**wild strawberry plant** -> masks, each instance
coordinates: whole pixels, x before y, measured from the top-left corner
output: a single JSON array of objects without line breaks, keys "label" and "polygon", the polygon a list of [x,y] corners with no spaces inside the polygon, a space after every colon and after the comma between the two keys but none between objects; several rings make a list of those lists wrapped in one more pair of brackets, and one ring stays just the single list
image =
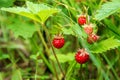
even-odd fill
[{"label": "wild strawberry plant", "polygon": [[[120,4],[119,0],[114,0],[110,2],[109,1],[105,2],[102,0],[98,1],[90,0],[83,1],[63,0],[59,1],[55,0],[52,1],[49,2],[53,5],[49,5],[51,4],[45,2],[43,3],[36,3],[28,1],[26,1],[24,6],[18,7],[14,7],[4,8],[7,6],[5,6],[0,10],[5,11],[12,13],[19,14],[14,17],[8,17],[8,21],[12,23],[6,23],[8,24],[7,29],[10,29],[13,33],[15,38],[23,37],[26,41],[28,41],[31,48],[29,48],[32,54],[28,54],[30,59],[26,59],[22,54],[20,54],[25,62],[29,62],[30,65],[34,62],[35,66],[33,70],[34,72],[33,74],[29,72],[30,74],[31,75],[27,75],[27,80],[28,79],[32,78],[36,80],[39,79],[52,79],[63,80],[61,79],[68,80],[75,80],[82,79],[80,80],[95,79],[101,80],[103,79],[110,80],[112,79],[119,80],[119,76],[117,72],[115,64],[116,64],[119,58],[120,34],[118,29],[119,29],[117,21],[119,22],[119,17]],[[17,61],[15,59],[13,55],[3,55],[5,56],[1,58],[3,59],[7,59],[7,58],[11,61],[13,68],[11,80],[21,80],[26,78],[22,72],[23,71],[24,73],[24,69],[16,66],[17,65]],[[115,53],[114,58],[109,55],[110,53]],[[43,69],[48,68],[49,72],[49,75],[47,75],[46,70],[48,69]],[[19,17],[18,15],[25,16],[21,18],[19,18]],[[40,68],[40,63],[44,68]],[[96,68],[91,70],[91,67]],[[89,77],[92,72],[92,77]],[[7,16],[11,16],[14,14],[11,14]],[[43,73],[39,71],[42,69]],[[2,80],[2,77],[0,73],[0,77]],[[95,2],[98,5],[94,5]],[[80,48],[78,51],[76,49]],[[30,61],[30,60],[34,60],[31,62]],[[52,78],[49,76],[52,75]],[[60,35],[58,34],[62,34],[62,36]],[[113,60],[112,62],[111,57]],[[12,59],[9,58],[12,57]],[[27,22],[28,24],[25,23]]]}]

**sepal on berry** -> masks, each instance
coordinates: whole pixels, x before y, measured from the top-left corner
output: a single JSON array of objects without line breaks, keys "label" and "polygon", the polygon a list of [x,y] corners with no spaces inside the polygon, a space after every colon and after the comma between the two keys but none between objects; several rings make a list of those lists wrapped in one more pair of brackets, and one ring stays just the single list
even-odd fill
[{"label": "sepal on berry", "polygon": [[65,43],[64,37],[60,35],[55,35],[54,39],[53,39],[52,43],[55,48],[59,49],[63,47]]},{"label": "sepal on berry", "polygon": [[85,49],[79,49],[75,55],[75,59],[78,63],[82,64],[86,63],[89,59],[89,55],[88,51],[87,53]]},{"label": "sepal on berry", "polygon": [[88,34],[87,42],[91,44],[97,41],[100,37],[98,35],[94,34],[90,34],[89,36]]},{"label": "sepal on berry", "polygon": [[81,26],[82,25],[86,24],[87,20],[86,21],[86,16],[84,15],[80,15],[78,18],[78,22]]}]

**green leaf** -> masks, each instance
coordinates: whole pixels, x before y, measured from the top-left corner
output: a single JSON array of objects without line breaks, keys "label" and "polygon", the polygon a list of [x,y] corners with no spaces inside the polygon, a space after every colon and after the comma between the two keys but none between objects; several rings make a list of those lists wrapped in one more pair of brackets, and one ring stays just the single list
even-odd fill
[{"label": "green leaf", "polygon": [[1,8],[1,10],[13,13],[21,15],[27,17],[36,21],[40,22],[39,18],[36,17],[36,15],[31,13],[27,8],[21,7],[15,7],[11,8]]},{"label": "green leaf", "polygon": [[0,72],[0,80],[3,80],[3,74],[4,73]]},{"label": "green leaf", "polygon": [[8,7],[13,5],[13,2],[16,0],[0,0],[0,7]]},{"label": "green leaf", "polygon": [[14,70],[12,77],[12,79],[10,80],[22,80],[22,77],[21,72],[18,68],[18,70]]},{"label": "green leaf", "polygon": [[[116,58],[109,60],[105,54],[102,54],[104,58],[108,64],[109,65],[109,69],[111,69],[111,70],[114,74],[117,80],[119,80],[119,77],[116,72],[114,68],[113,69],[113,64],[114,66],[115,62],[119,60],[119,56],[116,56]],[[117,60],[116,61],[116,59],[117,59]]]},{"label": "green leaf", "polygon": [[10,24],[8,25],[8,29],[9,29],[13,32],[15,37],[17,38],[17,37],[21,36],[26,39],[29,38],[31,38],[34,33],[36,30],[36,29],[33,24],[29,24],[21,21],[19,19],[18,21],[12,24]]},{"label": "green leaf", "polygon": [[104,40],[99,43],[93,44],[95,45],[90,46],[90,49],[92,53],[102,53],[107,51],[108,50],[116,48],[119,46],[120,46],[120,41],[116,39],[115,40],[112,36],[111,38]]},{"label": "green leaf", "polygon": [[36,14],[41,11],[44,10],[49,9],[51,8],[44,4],[35,4],[31,2],[27,1],[26,3],[27,7],[32,13]]},{"label": "green leaf", "polygon": [[97,14],[95,16],[96,19],[100,21],[101,20],[107,17],[116,12],[120,10],[120,2],[116,1],[112,1],[114,2],[108,2],[102,5],[102,6],[98,11],[97,9]]},{"label": "green leaf", "polygon": [[63,28],[57,25],[52,25],[52,27],[50,27],[49,32],[54,35],[54,34],[58,34],[58,32],[62,31],[61,28]]},{"label": "green leaf", "polygon": [[51,8],[46,5],[42,4],[35,4],[31,2],[28,1],[26,2],[27,8],[21,7],[5,8],[1,8],[1,10],[8,11],[9,12],[18,14],[29,18],[39,22],[44,23],[51,15],[56,13],[60,11],[60,10],[55,8]]},{"label": "green leaf", "polygon": [[44,23],[51,15],[59,12],[59,10],[58,9],[50,8],[51,9],[46,9],[40,11],[40,13],[39,11],[37,15],[40,17],[42,23]]},{"label": "green leaf", "polygon": [[51,8],[48,6],[44,4],[35,4],[31,2],[27,1],[26,3],[28,11],[29,9],[31,13],[36,15],[37,17],[38,15],[42,23],[44,23],[51,15],[60,11],[61,10],[59,10],[55,8]]},{"label": "green leaf", "polygon": [[[73,53],[70,53],[66,54],[56,54],[60,63],[63,63],[68,62],[74,60],[74,54]],[[50,58],[51,59],[54,61],[56,61],[55,57],[53,56],[55,55],[51,55]]]},{"label": "green leaf", "polygon": [[9,56],[8,54],[0,53],[0,60],[6,59],[10,57]]},{"label": "green leaf", "polygon": [[87,36],[83,30],[82,30],[81,26],[78,25],[78,24],[74,24],[76,25],[72,26],[72,30],[76,36],[77,37],[81,38],[82,37],[87,37]]},{"label": "green leaf", "polygon": [[110,29],[113,33],[114,31],[114,35],[117,35],[118,38],[120,38],[120,34],[119,30],[116,26],[112,21],[112,20],[105,19],[104,22],[104,24],[106,24],[109,30]]},{"label": "green leaf", "polygon": [[65,80],[70,80],[71,76],[75,66],[76,66],[76,61],[73,60],[68,68],[67,72],[66,73]]},{"label": "green leaf", "polygon": [[42,23],[43,23],[53,14],[59,12],[59,10],[55,8],[51,8],[44,4],[35,4],[31,2],[27,1],[26,4],[28,9],[34,14],[38,15],[39,16]]},{"label": "green leaf", "polygon": [[70,35],[75,35],[72,29],[73,28],[68,28],[68,29],[64,27],[62,29],[63,34]]}]

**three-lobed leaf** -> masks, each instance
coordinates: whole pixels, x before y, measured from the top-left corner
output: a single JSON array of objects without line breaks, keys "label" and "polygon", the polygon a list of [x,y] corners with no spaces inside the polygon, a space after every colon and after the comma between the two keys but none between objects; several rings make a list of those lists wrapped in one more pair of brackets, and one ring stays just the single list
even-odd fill
[{"label": "three-lobed leaf", "polygon": [[52,14],[59,12],[59,10],[55,8],[51,8],[48,6],[44,4],[35,4],[31,2],[27,1],[26,4],[28,9],[34,14],[38,16],[39,16],[40,19],[43,24]]}]

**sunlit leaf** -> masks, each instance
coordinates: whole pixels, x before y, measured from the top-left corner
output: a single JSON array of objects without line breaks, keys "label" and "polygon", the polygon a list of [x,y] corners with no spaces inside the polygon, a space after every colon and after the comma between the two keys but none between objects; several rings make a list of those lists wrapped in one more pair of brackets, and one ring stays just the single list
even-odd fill
[{"label": "sunlit leaf", "polygon": [[27,1],[26,3],[27,7],[32,13],[36,14],[41,11],[44,10],[49,9],[51,8],[44,4],[35,4],[31,2]]},{"label": "sunlit leaf", "polygon": [[53,14],[59,12],[59,10],[55,8],[51,8],[48,6],[44,4],[35,4],[31,2],[27,1],[26,4],[28,9],[34,14],[40,17],[41,22],[43,23]]},{"label": "sunlit leaf", "polygon": [[8,11],[9,12],[18,14],[29,18],[39,22],[44,23],[51,15],[56,13],[60,11],[60,10],[55,8],[51,8],[46,5],[42,4],[35,4],[31,2],[27,1],[26,3],[27,7],[26,8],[24,7],[19,7],[5,8],[1,8],[1,10]]},{"label": "sunlit leaf", "polygon": [[43,24],[51,15],[56,13],[60,11],[58,9],[50,8],[52,9],[41,10],[40,13],[39,11],[37,15],[39,16]]},{"label": "sunlit leaf", "polygon": [[13,13],[21,15],[27,17],[36,21],[40,22],[40,21],[36,16],[36,15],[31,13],[29,10],[29,9],[22,7],[14,7],[12,8],[1,8],[1,10]]}]

